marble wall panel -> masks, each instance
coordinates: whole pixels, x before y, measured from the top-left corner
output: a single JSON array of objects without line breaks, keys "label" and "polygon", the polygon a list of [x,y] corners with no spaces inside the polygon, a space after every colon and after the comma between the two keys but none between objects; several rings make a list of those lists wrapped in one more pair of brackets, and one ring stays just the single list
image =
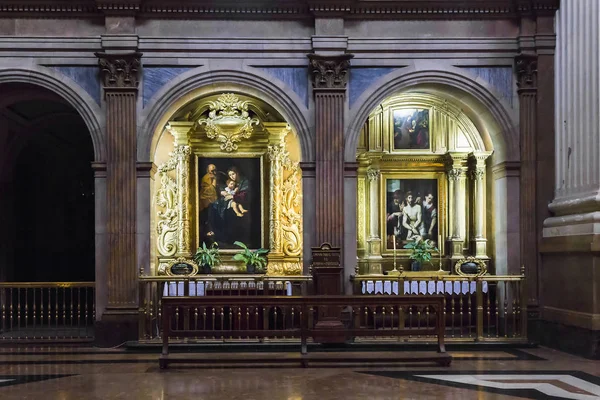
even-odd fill
[{"label": "marble wall panel", "polygon": [[465,67],[465,69],[478,78],[482,79],[499,92],[504,100],[513,106],[513,94],[515,86],[513,80],[513,67]]},{"label": "marble wall panel", "polygon": [[143,67],[143,85],[142,89],[143,105],[145,106],[157,91],[163,86],[177,76],[192,69],[192,67]]},{"label": "marble wall panel", "polygon": [[369,86],[380,78],[395,70],[395,68],[375,67],[368,68],[352,68],[350,72],[349,87],[349,102],[351,107],[358,98]]},{"label": "marble wall panel", "polygon": [[99,104],[101,100],[101,93],[99,71],[98,67],[94,66],[56,66],[52,68],[73,80],[80,86]]},{"label": "marble wall panel", "polygon": [[308,83],[308,68],[302,67],[263,67],[261,69],[270,75],[280,80],[290,87],[302,100],[304,105],[308,107],[309,98]]}]

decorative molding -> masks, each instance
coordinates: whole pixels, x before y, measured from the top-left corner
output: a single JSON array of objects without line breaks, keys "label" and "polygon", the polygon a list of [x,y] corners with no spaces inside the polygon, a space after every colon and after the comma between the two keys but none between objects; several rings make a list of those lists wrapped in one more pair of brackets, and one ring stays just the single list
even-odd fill
[{"label": "decorative molding", "polygon": [[537,83],[537,55],[528,53],[522,53],[515,57],[515,65],[517,77],[517,85],[519,90],[530,89],[536,89]]},{"label": "decorative molding", "polygon": [[217,8],[211,1],[184,0],[176,2],[169,0],[126,0],[60,0],[40,2],[39,0],[0,0],[0,14],[24,15],[47,19],[48,14],[67,17],[97,15],[108,13],[131,14],[147,17],[158,17],[167,15],[171,18],[191,18],[222,17],[243,19],[260,18],[276,15],[280,18],[304,19],[319,16],[333,16],[358,19],[383,19],[387,18],[404,19],[429,19],[472,16],[480,19],[528,15],[552,15],[559,8],[559,0],[536,0],[516,2],[512,0],[464,0],[459,2],[438,0],[400,0],[392,2],[381,1],[353,0],[326,1],[300,0],[293,2],[282,0],[250,0],[243,2],[228,0],[220,1]]},{"label": "decorative molding", "polygon": [[350,54],[345,54],[334,56],[325,56],[314,54],[309,54],[309,65],[313,78],[312,84],[314,89],[345,89],[349,79],[350,59],[354,56]]},{"label": "decorative molding", "polygon": [[141,59],[142,53],[134,52],[136,53],[120,54],[96,53],[103,78],[105,88],[126,88],[137,89],[139,81],[139,76],[141,65]]}]

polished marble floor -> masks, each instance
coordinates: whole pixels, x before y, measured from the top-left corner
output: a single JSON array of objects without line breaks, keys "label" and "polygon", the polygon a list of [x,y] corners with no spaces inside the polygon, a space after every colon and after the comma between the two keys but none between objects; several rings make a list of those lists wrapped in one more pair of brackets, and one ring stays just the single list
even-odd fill
[{"label": "polished marble floor", "polygon": [[177,366],[162,372],[158,367],[158,355],[153,353],[133,353],[115,349],[73,348],[14,348],[0,347],[0,400],[21,399],[63,400],[78,399],[197,399],[260,400],[401,399],[499,399],[520,398],[543,399],[600,399],[600,362],[581,358],[545,348],[473,351],[449,351],[454,358],[450,368],[424,364],[405,365],[392,367],[360,366],[338,368],[198,368]]}]

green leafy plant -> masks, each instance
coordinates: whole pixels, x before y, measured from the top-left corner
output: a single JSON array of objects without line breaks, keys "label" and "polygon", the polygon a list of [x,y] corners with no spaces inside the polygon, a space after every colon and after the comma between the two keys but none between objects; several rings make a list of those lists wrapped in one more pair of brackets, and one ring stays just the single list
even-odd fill
[{"label": "green leafy plant", "polygon": [[193,258],[196,263],[201,266],[206,266],[211,268],[220,264],[221,262],[219,251],[217,243],[213,243],[210,247],[206,246],[206,242],[203,242],[201,247],[198,248]]},{"label": "green leafy plant", "polygon": [[410,250],[411,250],[410,259],[417,261],[422,264],[424,263],[428,263],[431,261],[433,252],[439,251],[437,247],[433,243],[431,240],[426,240],[418,238],[414,241],[410,242],[403,247]]},{"label": "green leafy plant", "polygon": [[233,243],[243,249],[241,252],[234,255],[233,259],[237,261],[242,261],[248,266],[256,267],[256,272],[265,272],[267,264],[267,259],[266,255],[269,253],[269,249],[260,249],[253,251],[248,248],[244,243],[237,241]]}]

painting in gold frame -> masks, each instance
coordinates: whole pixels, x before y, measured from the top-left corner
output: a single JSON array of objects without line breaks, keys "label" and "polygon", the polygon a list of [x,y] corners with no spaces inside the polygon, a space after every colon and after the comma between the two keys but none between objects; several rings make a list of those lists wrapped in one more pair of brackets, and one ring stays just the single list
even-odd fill
[{"label": "painting in gold frame", "polygon": [[397,151],[408,150],[412,151],[417,150],[431,150],[430,110],[421,108],[401,108],[392,110],[392,130],[393,134],[391,143],[393,151]]},{"label": "painting in gold frame", "polygon": [[383,181],[381,197],[382,221],[382,228],[385,233],[385,239],[384,252],[392,252],[394,248],[394,239],[397,251],[402,252],[404,245],[418,238],[431,239],[438,248],[443,248],[444,241],[446,206],[446,193],[444,173],[404,173],[402,174],[383,174]]},{"label": "painting in gold frame", "polygon": [[238,241],[245,243],[249,248],[254,249],[264,247],[264,209],[265,208],[263,158],[254,156],[218,157],[211,155],[207,157],[198,156],[196,164],[197,168],[197,191],[196,199],[197,231],[198,245],[217,243],[220,249],[227,250],[239,249],[233,242]]}]

